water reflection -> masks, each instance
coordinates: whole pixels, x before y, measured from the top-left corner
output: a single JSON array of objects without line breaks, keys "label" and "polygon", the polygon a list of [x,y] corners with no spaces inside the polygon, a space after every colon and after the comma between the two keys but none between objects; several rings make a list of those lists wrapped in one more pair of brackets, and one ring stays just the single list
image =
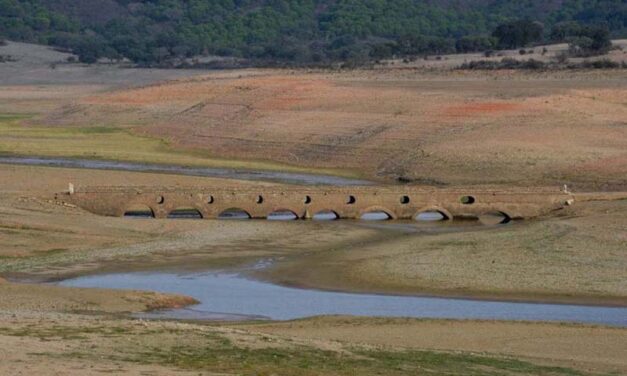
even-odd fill
[{"label": "water reflection", "polygon": [[361,217],[362,220],[369,221],[381,221],[390,220],[391,216],[387,213],[383,211],[373,211],[363,214]]},{"label": "water reflection", "polygon": [[298,217],[296,214],[289,210],[280,210],[270,213],[267,218],[267,219],[273,221],[290,221],[298,219]]},{"label": "water reflection", "polygon": [[312,218],[313,220],[320,221],[330,221],[339,219],[339,216],[334,211],[328,210],[324,210],[326,211],[321,211],[314,214]]},{"label": "water reflection", "polygon": [[428,211],[420,213],[416,216],[416,220],[420,221],[433,222],[442,221],[448,219],[445,215],[438,211]]}]

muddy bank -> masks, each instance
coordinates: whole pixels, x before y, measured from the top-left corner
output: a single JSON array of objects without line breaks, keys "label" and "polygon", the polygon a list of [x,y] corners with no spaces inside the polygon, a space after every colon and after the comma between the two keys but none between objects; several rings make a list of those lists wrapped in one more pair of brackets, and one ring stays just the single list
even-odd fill
[{"label": "muddy bank", "polygon": [[48,312],[119,313],[141,312],[159,309],[180,308],[198,303],[195,299],[182,295],[160,293],[152,291],[128,291],[96,288],[91,289],[64,287],[50,285],[15,283],[0,283],[0,311],[25,311]]}]

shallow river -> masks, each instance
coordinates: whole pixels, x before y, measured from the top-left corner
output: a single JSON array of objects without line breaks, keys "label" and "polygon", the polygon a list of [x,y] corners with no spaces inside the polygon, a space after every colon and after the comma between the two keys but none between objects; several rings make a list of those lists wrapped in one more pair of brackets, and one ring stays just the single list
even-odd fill
[{"label": "shallow river", "polygon": [[149,318],[215,319],[222,320],[259,319],[287,320],[319,315],[337,314],[342,315],[426,318],[520,320],[560,321],[605,324],[627,327],[627,308],[547,304],[502,302],[441,298],[346,293],[301,289],[280,286],[247,278],[240,274],[215,272],[195,273],[149,273],[142,272],[88,276],[67,280],[59,283],[66,286],[148,290],[184,294],[195,298],[201,303],[191,308],[162,311],[141,315]]},{"label": "shallow river", "polygon": [[319,185],[353,186],[358,185],[369,185],[373,182],[364,180],[345,178],[327,175],[250,170],[219,168],[189,167],[163,164],[149,164],[100,160],[58,158],[38,157],[14,157],[0,156],[0,164],[10,164],[88,169],[162,173],[192,176],[210,177],[277,182],[290,184]]}]

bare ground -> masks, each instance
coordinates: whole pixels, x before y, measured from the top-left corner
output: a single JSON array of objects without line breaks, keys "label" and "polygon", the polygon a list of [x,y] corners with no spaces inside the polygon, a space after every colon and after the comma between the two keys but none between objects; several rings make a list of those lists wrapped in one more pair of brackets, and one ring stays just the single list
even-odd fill
[{"label": "bare ground", "polygon": [[503,72],[483,73],[388,70],[372,72],[318,73],[275,71],[243,72],[241,78],[218,73],[198,78],[87,97],[46,115],[40,122],[59,126],[109,123],[129,128],[136,134],[165,139],[178,150],[190,150],[207,155],[246,160],[267,160],[299,166],[357,171],[369,177],[390,180],[401,177],[407,180],[445,184],[474,184],[483,183],[529,185],[570,183],[576,189],[617,189],[624,186],[625,167],[625,84],[623,71],[530,73]]},{"label": "bare ground", "polygon": [[578,202],[559,217],[477,231],[446,231],[446,225],[440,232],[407,231],[401,226],[374,226],[357,222],[319,223],[300,221],[293,223],[261,222],[142,220],[100,217],[72,207],[58,206],[51,200],[52,192],[65,189],[68,179],[78,184],[108,182],[144,185],[154,180],[166,185],[195,185],[207,180],[198,178],[151,174],[12,166],[0,166],[0,177],[8,182],[0,199],[0,231],[8,236],[0,237],[0,272],[5,276],[51,279],[101,270],[131,270],[160,267],[232,267],[268,257],[274,260],[274,267],[260,273],[261,277],[287,284],[337,290],[368,291],[414,294],[434,294],[473,297],[627,305],[626,264],[625,200]]},{"label": "bare ground", "polygon": [[[308,169],[324,168],[389,180],[396,178],[438,184],[570,184],[572,189],[624,190],[627,161],[625,138],[626,99],[624,70],[599,72],[479,73],[380,68],[374,71],[328,72],[256,70],[207,73],[204,77],[185,78],[190,72],[120,70],[115,67],[56,64],[67,56],[22,45],[9,44],[21,62],[1,65],[0,114],[30,114],[29,120],[0,118],[0,152],[35,154],[44,150],[83,156],[197,162],[221,160],[271,161],[263,166],[280,169],[283,163]],[[84,273],[161,268],[231,268],[263,258],[273,258],[276,266],[260,277],[287,284],[344,290],[627,305],[626,200],[580,202],[557,218],[478,232],[419,234],[388,227],[364,226],[353,223],[226,223],[214,221],[144,221],[99,217],[51,202],[53,192],[65,189],[68,182],[90,185],[201,185],[206,179],[164,175],[0,165],[0,275],[6,278],[55,279]],[[0,374],[288,374],[292,375],[345,374],[568,374],[627,373],[624,357],[625,329],[573,325],[462,321],[320,318],[281,323],[211,325],[130,320],[122,316],[129,312],[191,303],[188,298],[144,292],[76,289],[8,282],[0,277]]]}]

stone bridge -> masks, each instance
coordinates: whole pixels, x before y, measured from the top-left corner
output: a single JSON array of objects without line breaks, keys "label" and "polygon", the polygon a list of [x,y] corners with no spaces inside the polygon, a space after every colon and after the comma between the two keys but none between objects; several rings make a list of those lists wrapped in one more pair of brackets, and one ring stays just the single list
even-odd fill
[{"label": "stone bridge", "polygon": [[70,187],[70,191],[56,194],[56,200],[76,205],[95,214],[120,217],[131,212],[143,211],[156,218],[166,218],[176,211],[194,211],[201,218],[218,218],[227,211],[238,210],[251,218],[266,218],[273,212],[292,212],[297,218],[308,219],[321,212],[333,213],[337,218],[357,219],[371,212],[386,213],[390,219],[413,219],[420,213],[440,213],[445,219],[462,218],[476,218],[486,214],[499,214],[508,219],[526,219],[550,213],[574,202],[573,196],[569,193],[555,189],[542,188],[509,190],[494,190],[486,188],[446,189],[403,186],[365,187],[308,187],[286,186],[262,186],[254,188],[215,186],[189,188],[173,187]]}]

